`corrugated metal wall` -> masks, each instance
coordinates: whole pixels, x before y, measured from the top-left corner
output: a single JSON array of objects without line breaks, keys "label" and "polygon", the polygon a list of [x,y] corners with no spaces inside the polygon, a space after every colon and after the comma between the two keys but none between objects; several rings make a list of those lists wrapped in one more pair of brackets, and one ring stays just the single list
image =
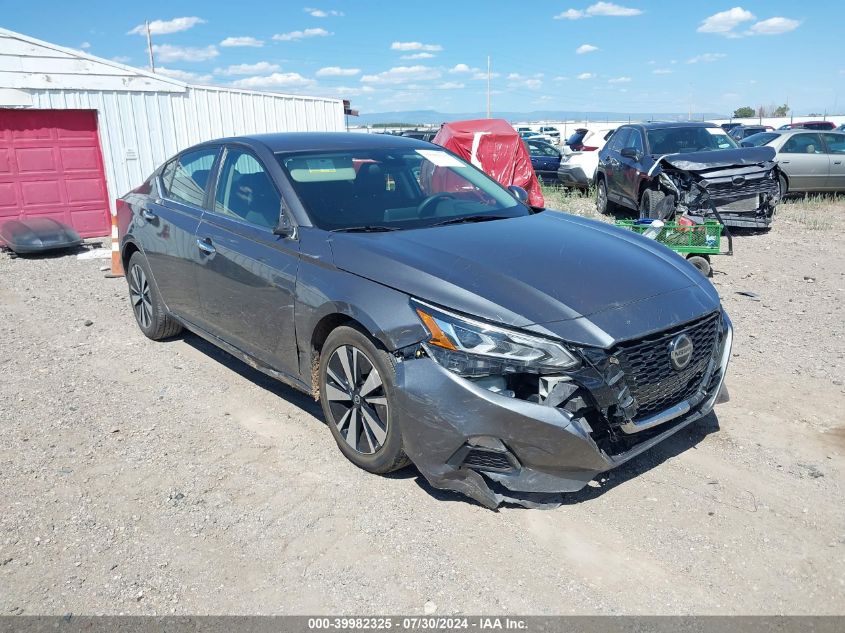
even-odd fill
[{"label": "corrugated metal wall", "polygon": [[50,109],[90,109],[98,111],[99,133],[111,201],[142,183],[151,172],[165,160],[180,150],[202,141],[221,137],[255,133],[297,131],[341,131],[345,128],[342,101],[336,100],[189,86],[184,93],[64,90],[32,90],[33,108]]}]

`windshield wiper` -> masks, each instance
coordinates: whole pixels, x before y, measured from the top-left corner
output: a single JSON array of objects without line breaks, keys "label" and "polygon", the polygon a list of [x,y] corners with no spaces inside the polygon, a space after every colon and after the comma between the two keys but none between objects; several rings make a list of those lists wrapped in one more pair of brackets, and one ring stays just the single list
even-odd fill
[{"label": "windshield wiper", "polygon": [[512,216],[482,215],[472,215],[468,216],[465,216],[453,218],[433,224],[432,226],[442,226],[454,224],[480,222],[495,220],[509,219]]},{"label": "windshield wiper", "polygon": [[374,232],[384,232],[401,230],[397,227],[393,227],[380,225],[362,225],[364,226],[359,226],[340,228],[332,230],[331,232],[351,232],[349,233],[357,232],[361,233]]}]

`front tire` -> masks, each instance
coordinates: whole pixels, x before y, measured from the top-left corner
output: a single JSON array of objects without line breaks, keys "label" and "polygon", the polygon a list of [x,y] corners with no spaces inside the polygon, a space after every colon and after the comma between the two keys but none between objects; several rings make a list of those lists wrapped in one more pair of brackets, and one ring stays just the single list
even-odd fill
[{"label": "front tire", "polygon": [[369,472],[382,474],[397,470],[407,465],[409,461],[403,450],[402,434],[395,410],[395,359],[369,337],[357,329],[342,325],[333,331],[326,340],[320,356],[319,377],[320,401],[326,421],[342,453],[355,465]]},{"label": "front tire", "polygon": [[148,263],[144,255],[140,251],[136,251],[130,258],[126,274],[129,287],[130,300],[137,324],[146,337],[157,341],[172,337],[180,333],[183,328],[167,311],[152,277]]},{"label": "front tire", "polygon": [[781,174],[778,176],[779,192],[779,198],[782,202],[788,194],[788,184],[785,176]]}]

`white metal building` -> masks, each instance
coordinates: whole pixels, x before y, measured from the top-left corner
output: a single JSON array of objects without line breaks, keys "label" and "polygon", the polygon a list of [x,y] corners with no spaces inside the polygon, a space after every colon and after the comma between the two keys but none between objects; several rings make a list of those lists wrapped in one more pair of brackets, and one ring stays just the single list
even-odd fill
[{"label": "white metal building", "polygon": [[225,136],[269,132],[298,131],[340,131],[344,129],[343,100],[193,85],[59,46],[0,28],[0,221],[16,217],[49,216],[74,226],[84,236],[107,236],[116,198],[138,185],[161,163],[179,150],[202,141]]}]

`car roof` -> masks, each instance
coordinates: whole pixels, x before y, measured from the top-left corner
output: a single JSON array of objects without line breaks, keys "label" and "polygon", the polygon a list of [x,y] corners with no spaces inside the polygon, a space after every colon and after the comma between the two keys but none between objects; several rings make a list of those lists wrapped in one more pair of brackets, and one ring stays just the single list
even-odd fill
[{"label": "car roof", "polygon": [[359,150],[397,148],[432,148],[430,143],[405,136],[382,134],[339,132],[293,132],[289,133],[257,134],[217,139],[201,144],[244,143],[249,145],[260,144],[273,152],[294,152],[314,150],[325,151],[354,149]]},{"label": "car roof", "polygon": [[692,122],[688,121],[678,122],[657,122],[637,123],[625,124],[624,127],[636,127],[647,130],[678,128],[715,128],[720,127],[714,123],[708,122]]}]

